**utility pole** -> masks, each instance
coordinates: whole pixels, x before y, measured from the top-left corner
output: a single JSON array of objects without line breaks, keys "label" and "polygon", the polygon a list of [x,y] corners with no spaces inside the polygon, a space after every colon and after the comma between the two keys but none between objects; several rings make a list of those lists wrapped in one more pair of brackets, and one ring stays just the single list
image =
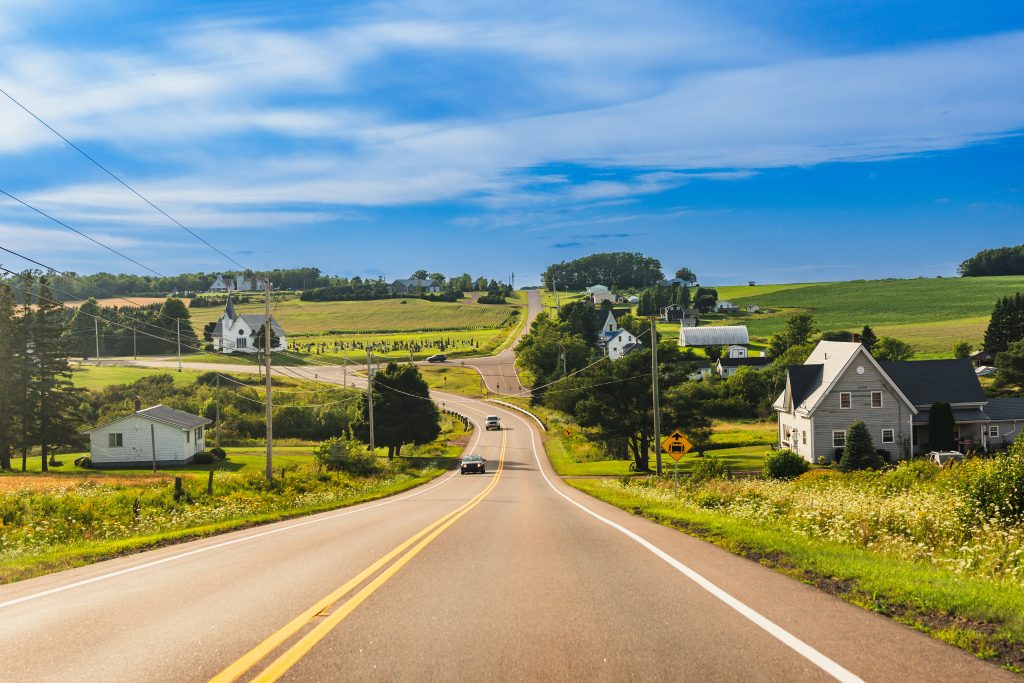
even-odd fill
[{"label": "utility pole", "polygon": [[94,318],[95,341],[96,353],[96,357],[97,365],[101,364],[100,363],[100,342],[98,328],[98,318]]},{"label": "utility pole", "polygon": [[654,443],[656,458],[656,471],[659,476],[662,474],[662,467],[660,429],[660,409],[657,354],[657,336],[655,319],[652,315],[651,320],[652,374],[653,421],[654,435]]},{"label": "utility pole", "polygon": [[180,330],[180,319],[176,319],[177,327],[177,352],[178,366],[178,370],[180,373],[182,369],[181,358],[181,353]]},{"label": "utility pole", "polygon": [[347,347],[344,351],[343,372],[343,386],[347,386]]},{"label": "utility pole", "polygon": [[219,427],[220,415],[220,403],[219,396],[220,376],[218,372],[216,378],[215,401],[215,423],[216,427],[215,438],[215,447],[219,448],[219,435],[220,431]]},{"label": "utility pole", "polygon": [[265,470],[267,482],[271,482],[273,475],[272,461],[273,451],[273,442],[272,423],[273,419],[272,408],[271,354],[271,338],[272,334],[270,308],[270,280],[268,276],[264,280],[265,304],[264,340],[266,396],[266,465]]},{"label": "utility pole", "polygon": [[557,286],[557,282],[553,277],[552,284],[556,307],[557,312],[560,313],[560,305],[558,295]]},{"label": "utility pole", "polygon": [[137,347],[136,330],[133,326],[133,358],[137,361]]},{"label": "utility pole", "polygon": [[368,384],[367,388],[368,410],[370,448],[371,454],[375,452],[374,412],[373,395],[373,367],[371,361],[371,356],[368,348],[366,352],[367,358],[367,370]]}]

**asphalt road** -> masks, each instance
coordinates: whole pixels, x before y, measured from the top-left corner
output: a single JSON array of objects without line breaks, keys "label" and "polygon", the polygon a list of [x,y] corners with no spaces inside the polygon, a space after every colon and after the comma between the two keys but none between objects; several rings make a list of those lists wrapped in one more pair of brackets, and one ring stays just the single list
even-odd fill
[{"label": "asphalt road", "polygon": [[6,648],[0,663],[1,681],[176,681],[235,680],[345,681],[408,680],[698,680],[702,681],[773,680],[972,681],[1015,680],[1014,676],[912,630],[705,543],[588,498],[563,484],[548,465],[536,426],[516,412],[450,395],[434,396],[479,423],[486,413],[502,415],[503,431],[476,431],[469,448],[488,459],[487,475],[447,475],[416,490],[381,501],[169,547],[0,587],[0,637]]}]

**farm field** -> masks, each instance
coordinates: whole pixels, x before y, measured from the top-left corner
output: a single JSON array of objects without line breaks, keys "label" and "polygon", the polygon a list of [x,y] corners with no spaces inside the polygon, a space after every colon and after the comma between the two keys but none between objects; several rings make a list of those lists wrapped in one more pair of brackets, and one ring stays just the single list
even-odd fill
[{"label": "farm field", "polygon": [[[167,297],[139,297],[126,295],[124,298],[109,298],[97,299],[98,305],[102,308],[129,308],[147,306],[155,304],[163,304]],[[83,304],[84,300],[64,302],[64,306],[70,308],[77,308]],[[184,298],[182,299],[186,306],[190,303],[191,298]]]},{"label": "farm field", "polygon": [[456,366],[420,366],[420,372],[430,388],[464,395],[476,398],[482,398],[487,396],[488,392],[479,373],[475,370]]},{"label": "farm field", "polygon": [[93,390],[116,384],[129,384],[145,377],[163,374],[168,374],[172,376],[176,386],[183,386],[194,382],[199,372],[184,370],[180,372],[157,369],[116,366],[73,365],[72,381],[76,387]]},{"label": "farm field", "polygon": [[[290,336],[331,335],[343,333],[432,332],[498,328],[509,323],[515,308],[509,305],[485,305],[427,301],[416,299],[395,299],[368,301],[334,302],[306,302],[296,298],[275,303],[273,314]],[[222,313],[221,307],[191,309],[193,324],[199,334],[206,323],[217,320]],[[263,314],[263,304],[240,304],[235,307],[239,314]]]}]

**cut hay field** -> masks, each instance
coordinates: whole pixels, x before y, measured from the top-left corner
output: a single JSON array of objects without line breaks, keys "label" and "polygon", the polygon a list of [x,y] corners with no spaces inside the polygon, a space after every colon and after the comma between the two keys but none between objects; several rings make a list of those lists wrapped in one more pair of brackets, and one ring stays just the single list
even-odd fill
[{"label": "cut hay field", "polygon": [[764,338],[781,329],[789,315],[803,310],[813,314],[820,329],[857,331],[866,324],[872,326],[878,334],[897,337],[916,346],[919,358],[950,356],[953,344],[962,339],[979,346],[995,301],[1000,297],[1024,290],[1024,276],[977,278],[924,278],[901,280],[856,281],[792,285],[767,285],[751,287],[717,288],[721,299],[727,299],[743,307],[752,304],[778,311],[771,314],[746,314],[706,317],[707,324],[747,324],[752,336]]},{"label": "cut hay field", "polygon": [[[385,333],[458,331],[480,329],[496,329],[510,323],[515,307],[508,305],[487,305],[424,301],[417,299],[395,299],[368,301],[334,302],[309,302],[292,299],[275,304],[273,314],[290,336],[308,336],[350,333]],[[199,308],[191,311],[194,326],[200,333],[205,323],[218,319],[222,313],[221,308]],[[235,307],[238,313],[259,314],[264,310],[262,304],[242,304]]]},{"label": "cut hay field", "polygon": [[[98,305],[102,308],[130,308],[147,306],[155,304],[164,304],[166,297],[143,297],[127,296],[123,298],[106,298],[97,300]],[[69,308],[77,308],[85,302],[83,300],[65,302],[63,305]],[[190,302],[191,298],[184,298],[183,300],[187,307]]]}]

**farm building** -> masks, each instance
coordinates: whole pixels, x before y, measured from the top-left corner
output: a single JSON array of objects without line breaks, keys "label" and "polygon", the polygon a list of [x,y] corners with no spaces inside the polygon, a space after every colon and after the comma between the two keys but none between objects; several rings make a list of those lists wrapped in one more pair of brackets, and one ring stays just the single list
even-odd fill
[{"label": "farm building", "polygon": [[743,356],[721,358],[716,365],[716,370],[720,377],[724,379],[729,377],[736,373],[742,367],[750,367],[756,370],[765,369],[771,362],[769,358],[762,356],[753,357]]},{"label": "farm building", "polygon": [[[240,315],[236,313],[229,293],[224,312],[211,333],[214,349],[223,353],[242,352],[256,352],[260,350],[256,346],[256,333],[264,326],[264,316],[259,314]],[[287,349],[286,333],[272,316],[271,318],[271,328],[279,343],[271,350],[278,351]]]},{"label": "farm building", "polygon": [[687,327],[681,324],[679,342],[680,347],[696,347],[734,345],[749,345],[749,335],[747,327],[743,325],[727,326],[717,326]]},{"label": "farm building", "polygon": [[610,291],[608,287],[601,285],[595,285],[587,287],[584,293],[587,299],[589,299],[595,306],[599,306],[606,301],[613,303],[617,303],[618,299],[615,294]]},{"label": "farm building", "polygon": [[952,405],[959,451],[966,453],[993,447],[1000,448],[1017,435],[1024,422],[1024,399],[987,399],[969,360],[876,361],[859,342],[819,342],[804,365],[788,366],[786,388],[773,405],[779,418],[779,439],[782,446],[793,450],[812,463],[818,457],[830,462],[845,444],[846,432],[855,420],[864,420],[875,444],[897,460],[929,451],[928,418],[931,405],[942,402]]},{"label": "farm building", "polygon": [[679,322],[688,327],[696,327],[699,319],[699,311],[696,309],[684,307],[678,304],[672,304],[661,309],[661,319],[666,322]]},{"label": "farm building", "polygon": [[749,313],[756,313],[760,312],[760,308],[759,306],[755,304],[751,304],[746,307],[746,311]]},{"label": "farm building", "polygon": [[970,354],[969,358],[974,366],[977,367],[993,366],[995,362],[995,354],[984,350],[980,350]]},{"label": "farm building", "polygon": [[189,464],[198,452],[205,450],[205,427],[210,424],[211,420],[161,405],[157,405],[134,413],[86,431],[90,438],[90,455],[93,467],[116,467],[151,466],[154,461],[160,466]]},{"label": "farm building", "polygon": [[715,305],[715,311],[719,313],[737,313],[740,311],[739,307],[731,302],[727,301],[718,301]]}]

